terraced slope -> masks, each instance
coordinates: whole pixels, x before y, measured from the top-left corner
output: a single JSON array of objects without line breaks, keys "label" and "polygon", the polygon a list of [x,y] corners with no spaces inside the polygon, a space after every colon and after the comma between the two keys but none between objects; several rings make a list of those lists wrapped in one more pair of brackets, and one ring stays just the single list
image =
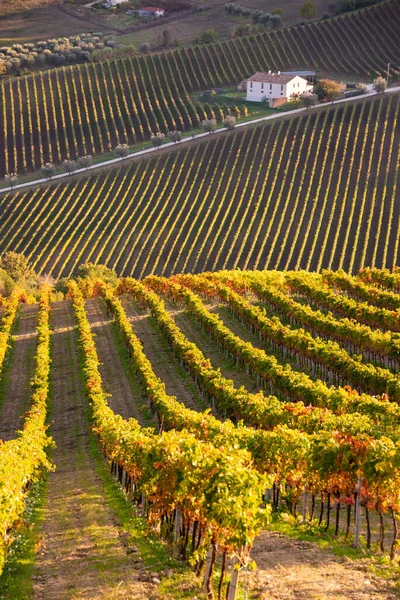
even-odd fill
[{"label": "terraced slope", "polygon": [[400,140],[396,124],[399,116],[400,95],[390,95],[303,114],[298,117],[208,137],[204,142],[182,146],[171,152],[117,169],[63,183],[1,196],[0,251],[12,250],[24,253],[40,273],[50,273],[55,276],[68,276],[83,262],[92,261],[114,267],[119,274],[140,277],[153,273],[162,275],[237,267],[318,270],[322,268],[343,268],[351,272],[364,266],[391,267],[399,262],[399,233],[400,221],[398,175]]},{"label": "terraced slope", "polygon": [[191,102],[189,95],[192,91],[216,86],[235,85],[258,69],[291,70],[301,68],[313,69],[342,78],[357,76],[361,78],[374,77],[385,72],[389,61],[392,77],[397,79],[400,72],[400,6],[396,0],[387,0],[378,5],[339,17],[275,32],[240,38],[222,43],[180,49],[143,57],[63,68],[0,83],[0,179],[8,172],[34,170],[47,161],[59,163],[65,158],[105,152],[119,142],[131,143],[149,139],[151,131],[185,130],[197,125],[204,116],[204,110]]}]

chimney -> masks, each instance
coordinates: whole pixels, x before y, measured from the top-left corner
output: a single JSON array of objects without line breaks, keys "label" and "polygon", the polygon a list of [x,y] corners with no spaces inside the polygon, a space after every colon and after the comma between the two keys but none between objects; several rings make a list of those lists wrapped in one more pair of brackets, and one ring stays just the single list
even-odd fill
[{"label": "chimney", "polygon": [[271,70],[270,71],[269,69],[268,74],[271,74]]},{"label": "chimney", "polygon": [[282,73],[279,71],[277,71],[277,75],[280,75]]}]

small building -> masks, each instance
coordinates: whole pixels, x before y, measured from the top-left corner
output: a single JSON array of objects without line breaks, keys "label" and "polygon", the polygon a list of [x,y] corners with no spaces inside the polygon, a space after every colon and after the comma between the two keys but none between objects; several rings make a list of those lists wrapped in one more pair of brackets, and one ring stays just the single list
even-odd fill
[{"label": "small building", "polygon": [[161,8],[155,7],[143,7],[137,11],[140,17],[160,17],[164,16],[165,12],[165,10]]},{"label": "small building", "polygon": [[309,90],[311,86],[306,79],[297,75],[284,74],[279,71],[275,73],[270,71],[267,73],[261,72],[257,72],[247,80],[247,89],[246,100],[258,102],[263,101],[268,101],[271,99],[281,99],[287,101],[291,100],[294,95],[297,95]]},{"label": "small building", "polygon": [[130,0],[106,0],[105,5],[108,8],[115,8],[119,5],[127,2]]}]

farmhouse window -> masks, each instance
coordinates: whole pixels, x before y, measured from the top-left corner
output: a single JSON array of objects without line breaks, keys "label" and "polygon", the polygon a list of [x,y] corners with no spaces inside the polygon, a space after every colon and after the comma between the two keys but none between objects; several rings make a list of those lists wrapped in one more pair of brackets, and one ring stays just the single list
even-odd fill
[{"label": "farmhouse window", "polygon": [[252,91],[252,82],[250,82],[250,88]]},{"label": "farmhouse window", "polygon": [[283,91],[283,85],[281,85],[281,91]]},{"label": "farmhouse window", "polygon": [[272,84],[270,84],[270,90],[272,90]]}]

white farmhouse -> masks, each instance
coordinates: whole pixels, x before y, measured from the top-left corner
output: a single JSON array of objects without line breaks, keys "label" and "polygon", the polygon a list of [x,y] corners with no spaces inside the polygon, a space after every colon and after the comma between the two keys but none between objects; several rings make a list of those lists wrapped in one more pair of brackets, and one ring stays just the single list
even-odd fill
[{"label": "white farmhouse", "polygon": [[300,94],[310,90],[310,85],[306,79],[300,76],[291,74],[284,74],[279,71],[275,73],[270,71],[267,73],[261,72],[257,72],[247,80],[247,90],[246,101],[256,101],[256,102],[281,99],[286,102],[291,99],[294,94]]}]

